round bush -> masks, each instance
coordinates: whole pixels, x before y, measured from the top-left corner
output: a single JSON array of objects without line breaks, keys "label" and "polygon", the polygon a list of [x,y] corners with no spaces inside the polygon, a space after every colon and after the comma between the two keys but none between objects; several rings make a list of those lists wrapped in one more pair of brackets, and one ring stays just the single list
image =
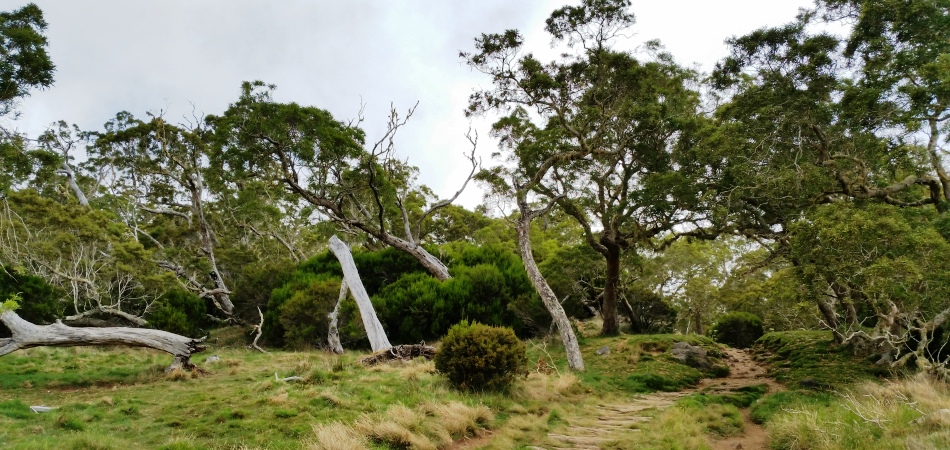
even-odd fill
[{"label": "round bush", "polygon": [[509,327],[493,327],[465,321],[451,327],[435,357],[435,368],[447,377],[451,385],[461,390],[500,390],[509,386],[517,374],[521,373],[526,365],[526,347]]},{"label": "round bush", "polygon": [[753,314],[741,312],[732,312],[721,316],[719,320],[712,328],[710,332],[713,339],[720,343],[723,343],[735,348],[746,348],[751,347],[754,342],[763,335],[763,327],[761,319]]}]

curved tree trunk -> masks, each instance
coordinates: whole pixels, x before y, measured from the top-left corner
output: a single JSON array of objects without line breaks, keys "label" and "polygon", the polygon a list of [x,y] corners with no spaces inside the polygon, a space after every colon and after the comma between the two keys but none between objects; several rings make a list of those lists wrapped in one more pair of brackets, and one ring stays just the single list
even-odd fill
[{"label": "curved tree trunk", "polygon": [[518,243],[523,263],[530,279],[550,314],[557,327],[567,355],[568,365],[573,371],[585,371],[583,359],[576,336],[568,318],[561,304],[541,273],[533,256],[530,240],[530,229],[531,217],[522,207],[522,215],[517,225]]},{"label": "curved tree trunk", "polygon": [[392,347],[381,324],[378,319],[369,297],[362,284],[349,247],[335,235],[330,238],[330,249],[340,262],[344,273],[344,281],[347,285],[358,305],[366,333],[374,352],[387,349]]},{"label": "curved tree trunk", "polygon": [[0,338],[0,356],[24,349],[47,346],[89,346],[118,345],[150,348],[166,352],[175,357],[168,370],[179,368],[191,369],[195,366],[190,361],[190,356],[205,349],[201,344],[205,338],[194,339],[159,330],[118,327],[96,328],[80,328],[67,326],[58,321],[51,325],[36,325],[21,318],[12,310],[7,310],[0,313],[0,322],[11,331],[12,338]]}]

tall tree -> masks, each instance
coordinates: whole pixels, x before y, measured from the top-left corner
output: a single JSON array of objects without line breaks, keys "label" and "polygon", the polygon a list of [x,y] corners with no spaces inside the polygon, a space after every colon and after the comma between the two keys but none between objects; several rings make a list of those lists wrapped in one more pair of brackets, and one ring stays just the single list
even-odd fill
[{"label": "tall tree", "polygon": [[[55,68],[46,51],[48,42],[44,34],[47,24],[39,7],[31,3],[17,10],[0,12],[0,118],[16,111],[17,100],[29,95],[30,89],[42,89],[52,85]],[[5,190],[19,181],[31,175],[36,168],[36,161],[30,154],[25,138],[0,125],[0,190]]]},{"label": "tall tree", "polygon": [[[258,81],[243,83],[241,97],[223,115],[208,117],[207,122],[214,129],[215,142],[212,163],[230,178],[229,183],[238,187],[247,180],[262,179],[274,181],[284,186],[287,193],[303,199],[345,231],[364,233],[372,239],[410,254],[440,280],[451,278],[447,267],[421,245],[422,224],[434,213],[452,203],[462,191],[445,200],[436,200],[427,189],[415,183],[417,169],[395,158],[393,154],[395,135],[411,116],[414,108],[402,119],[393,109],[387,132],[367,150],[364,133],[356,124],[336,121],[326,110],[289,103],[277,103],[272,98],[273,87]],[[470,159],[473,165],[472,175],[477,165],[473,150]]]},{"label": "tall tree", "polygon": [[493,87],[471,95],[470,114],[499,113],[508,115],[496,123],[493,129],[510,148],[510,163],[516,166],[531,191],[553,201],[582,226],[587,243],[606,260],[606,273],[602,309],[605,336],[619,333],[617,310],[622,256],[626,253],[650,245],[652,238],[672,232],[702,235],[706,218],[700,206],[703,184],[696,180],[707,173],[690,158],[693,136],[701,127],[698,94],[689,88],[696,74],[675,64],[670,55],[663,53],[655,42],[648,45],[651,56],[642,61],[630,53],[612,49],[612,43],[635,23],[627,0],[584,0],[580,6],[554,10],[545,25],[554,42],[565,45],[574,54],[566,53],[558,60],[545,63],[522,51],[523,37],[513,29],[500,34],[484,34],[476,40],[476,52],[461,54],[471,67],[492,77]]},{"label": "tall tree", "polygon": [[106,131],[95,134],[94,145],[90,148],[92,164],[101,170],[108,168],[111,174],[110,187],[115,198],[126,203],[123,213],[123,218],[135,237],[159,251],[158,265],[176,275],[184,287],[211,301],[225,316],[231,316],[234,308],[226,280],[218,266],[216,248],[219,243],[212,225],[208,188],[204,180],[207,161],[206,144],[200,129],[189,130],[169,124],[162,117],[153,117],[148,122],[136,119],[130,113],[122,112],[112,121],[106,124]]}]

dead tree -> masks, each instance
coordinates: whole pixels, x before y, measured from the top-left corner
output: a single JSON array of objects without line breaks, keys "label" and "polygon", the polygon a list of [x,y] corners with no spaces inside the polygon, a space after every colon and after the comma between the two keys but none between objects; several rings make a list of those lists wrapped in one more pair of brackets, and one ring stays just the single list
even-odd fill
[{"label": "dead tree", "polygon": [[387,349],[392,347],[384,330],[376,314],[369,297],[362,283],[350,250],[346,244],[335,235],[330,238],[330,249],[340,262],[345,276],[343,282],[347,285],[358,305],[368,339],[374,352]]},{"label": "dead tree", "polygon": [[152,348],[171,354],[174,358],[167,371],[178,369],[194,369],[194,365],[190,360],[192,355],[206,349],[201,344],[205,338],[195,339],[182,336],[161,330],[120,327],[94,328],[86,328],[70,327],[58,321],[51,325],[36,325],[21,318],[12,310],[0,311],[0,322],[10,330],[12,336],[8,338],[0,338],[0,356],[24,349],[48,346],[94,346],[115,345]]}]

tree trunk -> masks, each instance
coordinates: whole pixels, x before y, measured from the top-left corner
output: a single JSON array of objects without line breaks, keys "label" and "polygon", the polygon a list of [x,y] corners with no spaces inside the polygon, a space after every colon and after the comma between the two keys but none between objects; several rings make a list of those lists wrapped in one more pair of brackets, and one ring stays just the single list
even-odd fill
[{"label": "tree trunk", "polygon": [[839,324],[834,307],[827,299],[820,298],[817,302],[820,311],[824,317],[826,326],[833,332],[834,338],[837,343],[842,343],[844,337],[839,330]]},{"label": "tree trunk", "polygon": [[51,325],[35,325],[21,318],[13,310],[7,310],[0,313],[0,322],[10,330],[12,337],[0,339],[0,357],[18,350],[46,346],[88,346],[119,345],[151,348],[169,353],[175,358],[167,370],[179,368],[191,369],[195,366],[190,361],[191,355],[206,349],[201,344],[205,338],[194,339],[159,330],[120,327],[98,328],[79,328],[67,326],[58,321]]},{"label": "tree trunk", "polygon": [[338,326],[339,309],[341,302],[345,299],[347,292],[347,284],[345,279],[341,281],[341,287],[339,297],[333,310],[329,316],[330,320],[328,336],[328,341],[331,351],[336,354],[342,354],[344,351],[339,337]]},{"label": "tree trunk", "polygon": [[330,249],[340,262],[344,273],[344,281],[347,285],[358,305],[366,333],[374,352],[387,349],[392,347],[381,324],[378,319],[369,297],[362,284],[349,247],[334,235],[330,239]]},{"label": "tree trunk", "polygon": [[409,254],[417,260],[432,275],[441,281],[444,281],[452,278],[447,267],[436,257],[426,251],[421,245],[411,242],[386,234],[375,236],[388,245],[405,252]]},{"label": "tree trunk", "polygon": [[620,249],[618,245],[614,243],[603,243],[607,249],[605,256],[606,262],[606,276],[601,313],[603,324],[601,335],[606,336],[613,336],[619,334],[618,308],[618,294],[617,289],[619,285],[620,267]]},{"label": "tree trunk", "polygon": [[517,226],[518,244],[522,259],[529,278],[537,291],[557,327],[567,355],[568,364],[571,369],[577,371],[585,371],[584,363],[577,339],[569,320],[561,304],[541,273],[533,256],[530,240],[530,228],[531,218],[526,209],[527,205],[518,203],[522,210]]}]

